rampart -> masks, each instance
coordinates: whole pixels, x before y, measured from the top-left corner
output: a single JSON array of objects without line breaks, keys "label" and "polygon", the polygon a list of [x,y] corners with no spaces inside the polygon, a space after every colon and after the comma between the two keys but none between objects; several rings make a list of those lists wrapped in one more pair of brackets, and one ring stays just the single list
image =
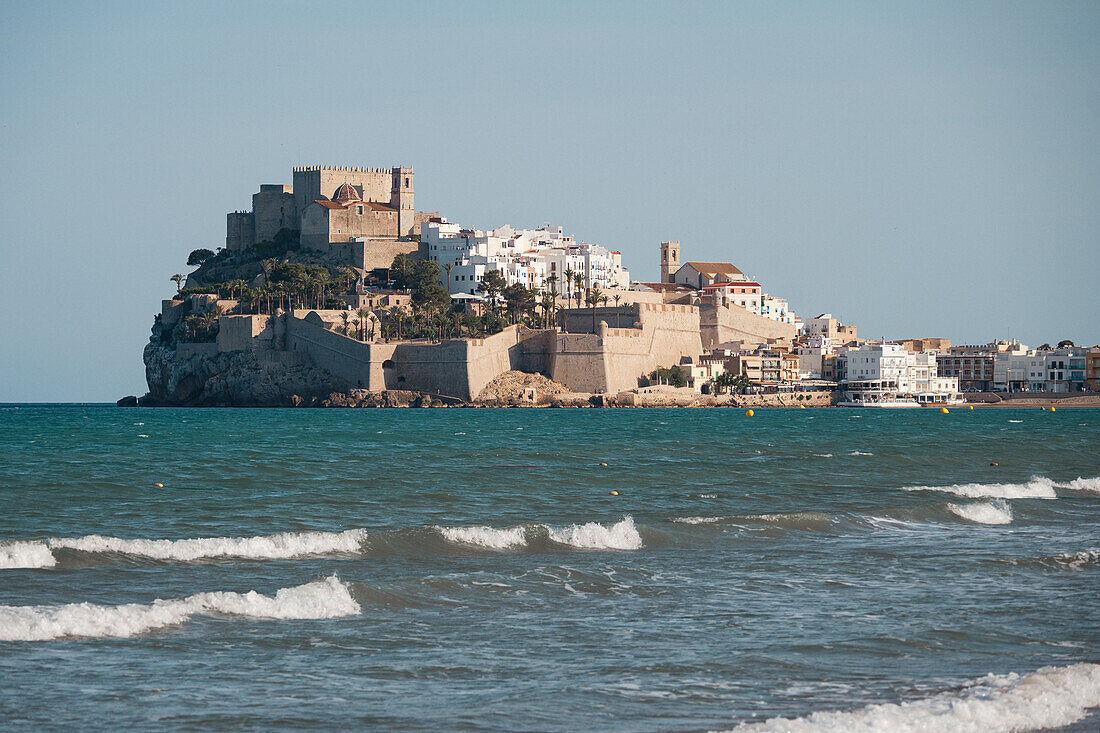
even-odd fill
[{"label": "rampart", "polygon": [[707,351],[718,344],[733,341],[765,342],[771,339],[792,339],[798,331],[793,324],[782,323],[756,315],[742,308],[721,306],[705,303],[698,307],[700,314],[700,328],[702,345]]},{"label": "rampart", "polygon": [[[701,352],[699,309],[695,306],[647,303],[636,303],[616,308],[596,308],[596,333],[592,333],[592,309],[572,309],[564,314],[566,333],[557,335],[551,358],[550,377],[575,391],[599,393],[614,393],[639,387],[639,380],[658,367],[678,365],[683,357],[696,358]],[[607,325],[609,319],[624,322],[632,320],[630,327],[614,328]]]}]

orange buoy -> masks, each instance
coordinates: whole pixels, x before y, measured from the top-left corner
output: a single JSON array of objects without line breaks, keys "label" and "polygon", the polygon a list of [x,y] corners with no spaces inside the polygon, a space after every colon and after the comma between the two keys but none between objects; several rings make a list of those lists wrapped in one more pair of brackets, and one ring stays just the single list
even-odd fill
[{"label": "orange buoy", "polygon": [[949,412],[949,411],[946,407],[942,407],[944,408],[941,408],[941,413],[944,414],[948,414]]},{"label": "orange buoy", "polygon": [[754,412],[752,409],[748,409],[750,410],[747,410],[746,415],[748,417],[752,417],[754,416]]},{"label": "orange buoy", "polygon": [[615,496],[619,495],[619,492],[615,490],[611,490],[609,493],[609,495]]}]

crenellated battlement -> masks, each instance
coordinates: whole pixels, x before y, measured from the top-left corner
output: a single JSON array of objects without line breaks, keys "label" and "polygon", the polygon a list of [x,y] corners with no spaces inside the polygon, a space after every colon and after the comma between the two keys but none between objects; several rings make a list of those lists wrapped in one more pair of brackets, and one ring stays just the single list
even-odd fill
[{"label": "crenellated battlement", "polygon": [[291,171],[295,173],[316,172],[333,172],[346,173],[351,172],[358,173],[391,174],[398,170],[404,173],[413,171],[412,167],[396,167],[390,168],[355,166],[342,166],[313,165],[309,166],[294,166]]}]

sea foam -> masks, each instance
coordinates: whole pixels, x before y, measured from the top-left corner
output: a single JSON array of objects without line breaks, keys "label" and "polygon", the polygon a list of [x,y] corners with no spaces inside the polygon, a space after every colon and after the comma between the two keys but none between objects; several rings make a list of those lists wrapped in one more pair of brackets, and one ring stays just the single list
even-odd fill
[{"label": "sea foam", "polygon": [[524,527],[516,527],[504,529],[498,529],[484,526],[474,527],[437,527],[440,532],[447,541],[501,550],[527,546],[526,531]]},{"label": "sea foam", "polygon": [[50,538],[46,543],[53,549],[63,548],[92,553],[101,552],[113,552],[168,561],[193,561],[203,559],[225,557],[255,559],[282,559],[339,552],[357,552],[366,534],[365,530],[355,529],[337,533],[321,532],[284,533],[266,536],[181,539],[124,539],[115,537],[92,535],[79,538]]},{"label": "sea foam", "polygon": [[990,733],[1057,728],[1069,725],[1085,718],[1089,708],[1100,706],[1100,664],[1079,663],[1062,667],[1044,667],[1028,675],[989,675],[972,683],[961,691],[943,693],[927,699],[910,702],[871,705],[861,710],[845,712],[817,712],[805,717],[792,719],[775,718],[762,723],[745,723],[732,730],[742,733],[753,731],[782,731],[794,733],[870,733],[878,731],[897,733]]},{"label": "sea foam", "polygon": [[9,544],[0,545],[0,569],[41,568],[47,568],[56,565],[56,560],[46,545],[40,542],[29,542],[22,541]]},{"label": "sea foam", "polygon": [[198,593],[182,599],[156,600],[149,604],[128,604],[113,606],[78,603],[55,606],[0,606],[0,641],[43,641],[75,637],[130,637],[156,629],[183,623],[196,615],[222,614],[232,616],[266,619],[328,619],[357,614],[361,610],[347,587],[334,576],[295,587],[279,589],[273,597],[257,593],[215,592]]},{"label": "sea foam", "polygon": [[1051,499],[1058,498],[1055,489],[1058,485],[1046,477],[1034,477],[1026,483],[960,484],[948,486],[925,486],[903,487],[907,491],[935,491],[949,493],[968,498],[991,498],[1014,499],[1034,498]]},{"label": "sea foam", "polygon": [[968,521],[976,523],[998,525],[1011,523],[1013,519],[1011,509],[1004,500],[996,500],[992,502],[982,502],[960,505],[952,503],[947,503],[947,508],[956,515]]},{"label": "sea foam", "polygon": [[595,522],[559,528],[548,528],[550,540],[577,548],[590,549],[605,549],[634,550],[642,547],[643,542],[632,517],[628,516],[608,527]]},{"label": "sea foam", "polygon": [[[530,525],[534,533],[543,532],[552,542],[580,549],[600,549],[633,550],[643,547],[643,542],[631,516],[627,516],[618,522],[608,525],[592,522],[561,527],[554,527],[544,524]],[[444,538],[451,542],[501,550],[528,547],[527,527],[523,526],[501,529],[484,526],[468,527],[436,527]]]}]

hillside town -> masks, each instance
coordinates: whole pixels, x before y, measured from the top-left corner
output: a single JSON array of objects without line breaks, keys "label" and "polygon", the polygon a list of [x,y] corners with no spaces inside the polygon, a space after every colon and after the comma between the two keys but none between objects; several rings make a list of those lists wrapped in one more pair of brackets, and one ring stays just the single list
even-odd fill
[{"label": "hillside town", "polygon": [[[656,283],[632,280],[620,252],[577,239],[560,227],[471,229],[433,212],[415,211],[412,168],[294,167],[292,185],[264,184],[252,197],[252,210],[228,213],[225,247],[193,250],[188,260],[194,272],[172,276],[178,294],[164,301],[145,355],[150,392],[144,404],[318,404],[334,393],[402,391],[446,404],[477,402],[485,393],[505,402],[546,404],[539,387],[553,383],[552,393],[580,395],[593,404],[680,404],[708,395],[703,404],[785,404],[896,407],[947,406],[965,402],[996,402],[1021,394],[1066,394],[1100,390],[1100,350],[1063,341],[1031,348],[1014,340],[955,346],[946,338],[867,339],[829,312],[805,318],[731,262],[682,261],[679,241],[653,243],[661,278]],[[540,375],[544,381],[515,378],[515,374]]]}]

